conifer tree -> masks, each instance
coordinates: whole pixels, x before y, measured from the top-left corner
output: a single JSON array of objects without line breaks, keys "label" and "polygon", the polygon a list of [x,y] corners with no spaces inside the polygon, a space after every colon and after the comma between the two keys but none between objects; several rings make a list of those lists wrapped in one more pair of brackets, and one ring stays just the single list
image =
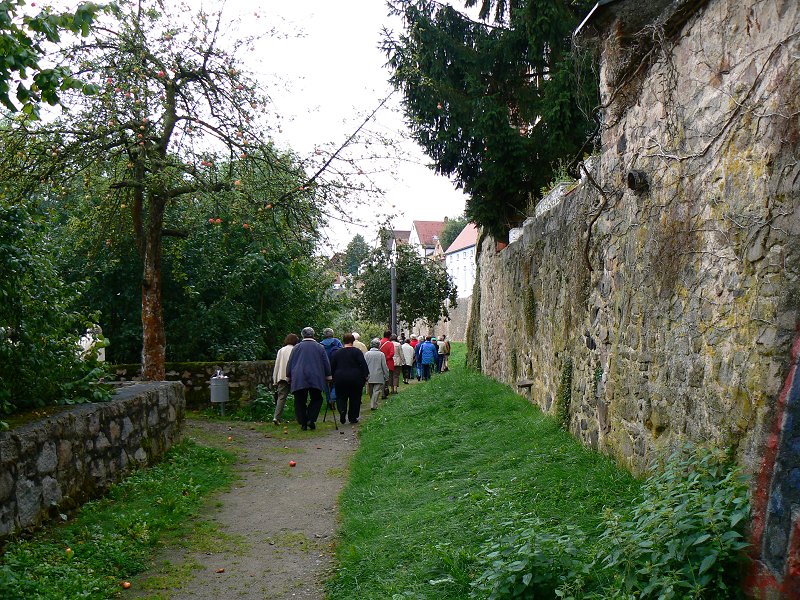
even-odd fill
[{"label": "conifer tree", "polygon": [[594,128],[591,114],[598,101],[597,81],[589,60],[573,52],[570,35],[593,2],[582,0],[465,0],[466,10],[480,4],[477,20],[448,5],[430,0],[389,0],[391,11],[402,18],[404,27],[400,33],[385,31],[384,46],[394,85],[403,92],[405,116],[415,139],[432,159],[436,172],[453,177],[469,196],[466,209],[467,217],[499,240],[506,238],[509,227],[525,218],[525,208],[539,197],[541,188],[548,183],[559,160],[571,160]]}]

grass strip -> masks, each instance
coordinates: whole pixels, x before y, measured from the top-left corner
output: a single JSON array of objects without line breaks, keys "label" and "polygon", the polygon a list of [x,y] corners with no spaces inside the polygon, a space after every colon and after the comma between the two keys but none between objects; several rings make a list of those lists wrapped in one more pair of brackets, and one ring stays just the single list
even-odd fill
[{"label": "grass strip", "polygon": [[609,459],[587,449],[559,427],[557,423],[505,386],[464,367],[464,346],[453,344],[450,372],[434,376],[430,382],[407,388],[380,408],[362,427],[360,447],[351,464],[351,478],[340,499],[343,521],[337,553],[338,569],[328,584],[330,599],[466,598],[476,577],[476,553],[504,522],[527,514],[541,521],[553,533],[566,533],[574,526],[592,535],[602,524],[603,508],[621,509],[635,500],[641,484]]},{"label": "grass strip", "polygon": [[172,448],[158,465],[136,472],[123,481],[112,486],[104,497],[85,504],[68,523],[42,530],[30,539],[19,539],[8,544],[0,558],[0,597],[7,599],[52,599],[75,598],[102,599],[114,597],[122,590],[121,582],[146,569],[158,543],[177,539],[187,533],[191,516],[197,513],[205,498],[210,492],[227,486],[234,478],[232,454],[185,441]]}]

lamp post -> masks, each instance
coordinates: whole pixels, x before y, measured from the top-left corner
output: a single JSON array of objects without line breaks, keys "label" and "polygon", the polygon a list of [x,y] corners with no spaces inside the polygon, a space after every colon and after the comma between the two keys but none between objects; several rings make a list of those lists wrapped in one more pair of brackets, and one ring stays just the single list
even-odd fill
[{"label": "lamp post", "polygon": [[397,280],[395,262],[395,253],[393,248],[390,261],[391,311],[391,318],[390,329],[393,334],[397,334]]}]

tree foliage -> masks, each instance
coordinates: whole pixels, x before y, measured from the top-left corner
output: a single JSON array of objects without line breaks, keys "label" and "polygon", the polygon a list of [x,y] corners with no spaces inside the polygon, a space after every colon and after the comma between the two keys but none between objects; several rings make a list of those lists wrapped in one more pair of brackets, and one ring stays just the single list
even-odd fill
[{"label": "tree foliage", "polygon": [[[523,218],[525,209],[551,177],[554,163],[560,158],[571,158],[583,144],[592,128],[591,110],[598,102],[597,82],[589,61],[571,51],[570,34],[594,0],[481,0],[478,22],[449,5],[431,0],[389,0],[394,13],[402,17],[404,25],[402,33],[385,32],[384,45],[395,86],[403,92],[404,111],[413,136],[431,158],[436,172],[453,176],[469,196],[465,215],[498,239],[506,238],[509,227]],[[466,0],[466,7],[475,6],[480,0]]]},{"label": "tree foliage", "polygon": [[344,268],[345,272],[351,275],[356,275],[361,265],[367,258],[370,252],[370,248],[366,241],[360,234],[356,234],[348,244],[345,251],[344,258]]},{"label": "tree foliage", "polygon": [[53,105],[58,104],[60,92],[70,89],[77,89],[89,94],[96,93],[96,87],[85,83],[73,76],[71,69],[66,63],[44,68],[39,63],[46,51],[44,43],[56,43],[61,41],[61,33],[65,31],[84,36],[89,34],[90,26],[101,9],[100,5],[90,2],[84,2],[73,12],[56,12],[47,7],[33,15],[25,14],[26,1],[22,0],[0,0],[0,45],[2,52],[0,58],[0,102],[7,109],[13,112],[20,110],[30,117],[38,117],[40,101]]},{"label": "tree foliage", "polygon": [[[66,401],[75,401],[89,390],[87,376],[93,365],[80,361],[78,339],[89,323],[89,319],[72,308],[81,290],[81,283],[66,284],[57,273],[52,245],[46,234],[45,215],[35,203],[17,198],[13,202],[4,194],[0,201],[0,414]],[[84,379],[84,386],[75,383]]]},{"label": "tree foliage", "polygon": [[[267,209],[235,191],[196,194],[190,202],[172,205],[167,210],[164,223],[176,234],[165,237],[162,260],[165,331],[170,342],[166,356],[173,361],[215,360],[251,360],[271,357],[288,331],[298,331],[303,324],[316,323],[330,312],[331,299],[326,295],[330,282],[314,252],[320,218],[310,202],[305,208],[309,231],[296,230],[291,216],[280,208]],[[141,307],[136,298],[141,279],[141,266],[136,252],[130,213],[101,201],[107,184],[102,173],[95,176],[87,172],[68,188],[64,188],[52,204],[53,237],[62,251],[58,259],[65,277],[88,279],[79,306],[82,310],[99,310],[104,331],[113,342],[106,355],[111,362],[138,362],[142,346]],[[260,186],[273,197],[292,182],[276,177]],[[300,168],[282,175],[298,185],[303,182]],[[244,177],[241,187],[255,185]]]},{"label": "tree foliage", "polygon": [[[399,321],[411,324],[421,319],[433,324],[448,315],[447,303],[454,307],[457,296],[457,290],[441,262],[421,257],[407,245],[399,244],[397,248],[397,255],[395,260],[397,285],[397,313]],[[362,318],[381,323],[388,323],[391,315],[391,281],[390,277],[391,257],[388,251],[382,246],[372,252],[365,263],[358,280],[361,284],[356,293],[356,302]]]},{"label": "tree foliage", "polygon": [[7,172],[27,181],[43,181],[54,189],[70,190],[78,178],[90,173],[94,199],[103,213],[125,212],[132,236],[131,250],[137,251],[140,267],[143,375],[150,379],[163,379],[166,348],[161,267],[165,237],[185,237],[190,219],[182,218],[203,194],[221,199],[240,198],[256,208],[279,213],[275,219],[286,223],[294,236],[310,236],[316,227],[319,211],[309,212],[322,185],[317,177],[311,184],[291,156],[277,152],[269,142],[266,97],[242,70],[236,57],[247,50],[248,40],[231,40],[224,35],[222,17],[200,10],[193,14],[169,15],[165,6],[156,0],[120,3],[113,22],[97,27],[97,35],[64,51],[81,66],[78,73],[98,88],[96,98],[65,92],[63,100],[70,112],[48,124],[32,124],[18,119],[6,139]]},{"label": "tree foliage", "polygon": [[445,252],[469,222],[466,216],[463,215],[455,218],[449,218],[446,222],[439,237],[439,240],[443,250]]}]

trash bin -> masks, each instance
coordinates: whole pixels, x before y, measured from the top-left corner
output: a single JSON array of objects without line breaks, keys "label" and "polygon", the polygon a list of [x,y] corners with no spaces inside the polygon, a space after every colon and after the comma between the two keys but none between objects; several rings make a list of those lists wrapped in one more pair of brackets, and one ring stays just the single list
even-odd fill
[{"label": "trash bin", "polygon": [[225,403],[227,403],[229,399],[229,379],[221,370],[217,370],[216,374],[210,379],[210,394],[211,404],[220,404],[221,414],[225,415]]}]

